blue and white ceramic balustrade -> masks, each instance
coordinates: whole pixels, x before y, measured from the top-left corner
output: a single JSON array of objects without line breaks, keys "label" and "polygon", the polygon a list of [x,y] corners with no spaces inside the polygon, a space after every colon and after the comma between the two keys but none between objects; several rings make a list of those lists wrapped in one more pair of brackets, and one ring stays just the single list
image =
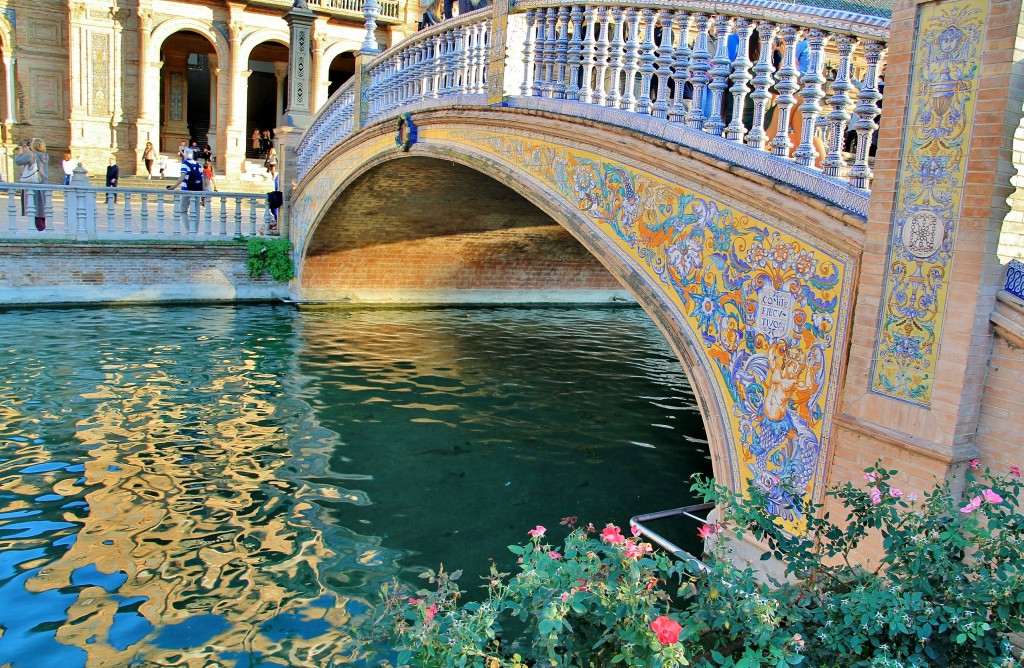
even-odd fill
[{"label": "blue and white ceramic balustrade", "polygon": [[[506,106],[541,109],[608,122],[681,143],[805,189],[864,216],[872,177],[870,152],[881,110],[880,79],[889,27],[889,18],[845,12],[756,0],[735,3],[733,13],[708,13],[728,5],[693,2],[638,6],[604,1],[573,5],[530,0],[514,4],[505,35],[504,90]],[[423,108],[451,104],[487,105],[488,66],[492,49],[492,8],[484,8],[424,30],[378,56],[368,67],[367,123]],[[349,84],[338,91],[315,118],[299,146],[299,179],[333,146],[354,130],[354,90]],[[798,116],[801,133],[795,138],[788,130]]]}]

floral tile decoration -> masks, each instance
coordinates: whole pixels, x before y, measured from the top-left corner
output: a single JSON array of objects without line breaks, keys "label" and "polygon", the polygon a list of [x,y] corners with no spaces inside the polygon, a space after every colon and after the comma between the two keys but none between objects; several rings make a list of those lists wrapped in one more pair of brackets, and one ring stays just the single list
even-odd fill
[{"label": "floral tile decoration", "polygon": [[968,0],[960,2],[921,5],[916,43],[907,121],[904,132],[896,196],[896,204],[871,381],[872,392],[922,406],[930,406],[951,272],[981,66],[982,46],[989,5],[982,0]]}]

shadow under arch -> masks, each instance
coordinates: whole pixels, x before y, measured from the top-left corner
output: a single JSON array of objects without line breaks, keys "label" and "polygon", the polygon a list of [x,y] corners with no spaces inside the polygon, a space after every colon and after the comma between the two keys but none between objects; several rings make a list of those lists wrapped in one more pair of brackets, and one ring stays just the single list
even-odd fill
[{"label": "shadow under arch", "polygon": [[[305,274],[311,248],[315,254],[326,210],[364,174],[383,164],[415,155],[460,164],[509,186],[568,231],[624,285],[666,335],[683,364],[700,401],[717,479],[738,491],[756,483],[768,495],[768,510],[798,531],[807,502],[822,499],[831,451],[832,420],[844,366],[849,308],[856,270],[855,259],[841,239],[830,236],[829,216],[786,208],[757,205],[759,193],[736,196],[729,170],[685,159],[663,146],[608,142],[607,129],[570,127],[524,118],[519,123],[484,123],[462,111],[460,115],[428,116],[420,124],[419,139],[407,155],[396,149],[390,123],[374,125],[336,147],[302,179],[292,194],[291,233],[300,274],[293,287],[300,300],[311,277]],[[380,212],[386,206],[388,191],[379,188]],[[701,173],[686,174],[695,164]]]}]

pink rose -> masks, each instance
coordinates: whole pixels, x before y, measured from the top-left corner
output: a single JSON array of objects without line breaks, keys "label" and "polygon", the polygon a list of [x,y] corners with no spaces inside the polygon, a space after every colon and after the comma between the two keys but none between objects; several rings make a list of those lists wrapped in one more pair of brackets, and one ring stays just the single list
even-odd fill
[{"label": "pink rose", "polygon": [[877,481],[877,477],[875,473],[871,472],[867,472],[863,475],[867,483],[874,483]]},{"label": "pink rose", "polygon": [[431,621],[436,615],[438,609],[436,603],[434,603],[427,608],[425,617],[426,621]]},{"label": "pink rose", "polygon": [[554,560],[562,559],[562,555],[560,554],[556,551],[549,551],[548,554],[549,557]]},{"label": "pink rose", "polygon": [[640,529],[637,525],[631,523],[630,528],[631,534],[635,537],[639,537],[642,533]]},{"label": "pink rose", "polygon": [[561,601],[563,602],[567,602],[569,598],[569,594],[567,593],[562,593],[560,597]]},{"label": "pink rose", "polygon": [[1021,471],[1020,467],[1016,465],[1012,465],[1010,468],[1010,473],[1015,477],[1021,478]]},{"label": "pink rose", "polygon": [[980,462],[979,459],[975,458],[975,459],[970,460],[969,465],[971,469],[976,469],[980,466]]},{"label": "pink rose", "polygon": [[997,504],[1002,503],[1003,499],[999,494],[994,491],[990,489],[986,489],[981,493],[987,503],[993,504]]},{"label": "pink rose", "polygon": [[626,543],[625,554],[625,558],[637,559],[654,549],[647,543],[639,543],[629,539]]},{"label": "pink rose", "polygon": [[900,489],[896,488],[890,488],[889,495],[893,498],[901,498],[904,494]]},{"label": "pink rose", "polygon": [[882,497],[880,489],[876,486],[870,487],[869,494],[870,498],[873,505],[877,505],[881,503]]},{"label": "pink rose", "polygon": [[535,538],[540,538],[544,536],[546,532],[546,528],[538,524],[535,529],[528,531],[529,535]]},{"label": "pink rose", "polygon": [[706,539],[719,533],[723,530],[722,526],[716,523],[714,524],[705,524],[698,529],[698,537],[702,539]]},{"label": "pink rose", "polygon": [[600,534],[601,539],[605,542],[612,544],[624,543],[625,539],[619,527],[612,525],[608,525]]},{"label": "pink rose", "polygon": [[960,509],[960,513],[968,514],[979,508],[982,502],[982,496],[974,496],[967,505]]},{"label": "pink rose", "polygon": [[651,624],[651,628],[655,632],[660,643],[665,645],[674,644],[678,641],[680,633],[682,629],[681,625],[670,618],[663,615],[655,619]]}]

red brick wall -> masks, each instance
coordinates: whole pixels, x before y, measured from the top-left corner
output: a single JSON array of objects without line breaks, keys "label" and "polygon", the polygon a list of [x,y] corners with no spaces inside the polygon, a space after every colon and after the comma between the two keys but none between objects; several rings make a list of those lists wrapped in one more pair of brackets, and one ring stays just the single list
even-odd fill
[{"label": "red brick wall", "polygon": [[387,163],[368,173],[347,188],[315,230],[304,262],[302,288],[322,291],[352,289],[387,290],[620,290],[620,284],[571,234],[512,189],[468,167],[431,158],[412,157]]},{"label": "red brick wall", "polygon": [[1024,468],[1024,364],[1024,301],[1008,297],[998,303],[993,319],[997,323],[991,358],[988,367],[976,440],[982,463],[1000,473],[1006,473],[1012,464]]},{"label": "red brick wall", "polygon": [[59,242],[0,242],[0,303],[23,303],[113,301],[154,301],[196,299],[230,300],[235,299],[268,299],[286,295],[286,286],[275,283],[268,277],[251,280],[245,267],[247,252],[242,244],[225,245]]}]

